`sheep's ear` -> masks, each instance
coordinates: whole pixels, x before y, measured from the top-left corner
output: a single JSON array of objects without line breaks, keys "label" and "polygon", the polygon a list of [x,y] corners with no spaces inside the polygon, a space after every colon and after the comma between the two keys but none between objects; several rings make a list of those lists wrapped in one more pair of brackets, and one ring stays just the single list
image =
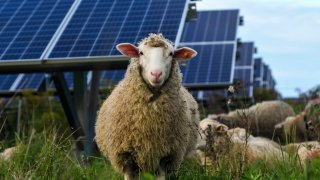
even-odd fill
[{"label": "sheep's ear", "polygon": [[220,126],[216,127],[216,131],[222,133],[222,132],[226,132],[228,129],[228,127],[224,125],[218,125]]},{"label": "sheep's ear", "polygon": [[139,56],[139,51],[137,47],[129,43],[121,43],[116,46],[117,50],[123,54],[123,55],[133,58],[138,58]]},{"label": "sheep's ear", "polygon": [[176,49],[174,52],[173,58],[176,60],[187,60],[192,58],[196,56],[197,54],[198,53],[194,50],[190,48],[186,47],[181,47],[183,48]]}]

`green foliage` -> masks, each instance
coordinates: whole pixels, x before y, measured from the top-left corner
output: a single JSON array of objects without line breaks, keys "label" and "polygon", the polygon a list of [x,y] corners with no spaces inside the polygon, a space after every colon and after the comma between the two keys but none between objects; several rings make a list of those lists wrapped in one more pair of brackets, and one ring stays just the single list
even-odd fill
[{"label": "green foliage", "polygon": [[277,99],[278,95],[278,94],[275,90],[271,89],[261,88],[256,88],[255,90],[254,88],[253,94],[255,102],[260,102],[268,100],[273,100]]}]

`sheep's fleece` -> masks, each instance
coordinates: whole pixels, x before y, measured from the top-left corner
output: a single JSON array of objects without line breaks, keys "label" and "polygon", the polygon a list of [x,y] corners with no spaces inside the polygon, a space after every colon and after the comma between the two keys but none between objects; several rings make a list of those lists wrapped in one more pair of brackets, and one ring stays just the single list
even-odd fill
[{"label": "sheep's fleece", "polygon": [[141,70],[138,58],[132,58],[127,70],[124,80],[121,81],[101,107],[96,124],[96,142],[101,152],[108,157],[115,169],[120,172],[124,172],[128,166],[136,166],[143,171],[155,172],[159,169],[160,165],[167,170],[173,170],[177,169],[183,160],[195,147],[198,136],[198,127],[199,117],[197,104],[192,96],[181,84],[181,75],[178,63],[174,59],[171,69],[171,73],[169,77],[160,89],[156,92],[146,84],[140,74]]}]

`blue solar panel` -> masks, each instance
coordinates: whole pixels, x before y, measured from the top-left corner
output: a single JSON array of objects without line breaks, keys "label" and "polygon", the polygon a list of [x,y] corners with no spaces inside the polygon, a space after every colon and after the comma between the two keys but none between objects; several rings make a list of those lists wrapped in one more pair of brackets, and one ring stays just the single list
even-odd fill
[{"label": "blue solar panel", "polygon": [[121,42],[127,42],[136,43],[141,39],[145,37],[150,33],[157,33],[162,32],[167,39],[175,40],[176,38],[182,16],[186,2],[186,0],[142,0],[138,1],[126,0],[119,1],[115,0],[106,1],[98,0],[83,0],[51,53],[49,58],[80,57],[97,56],[120,55],[115,48],[115,45]]},{"label": "blue solar panel", "polygon": [[43,82],[45,78],[45,75],[43,74],[38,74],[35,73],[31,74],[26,74],[24,75],[16,89],[17,90],[23,90],[27,89],[38,90],[38,89]]},{"label": "blue solar panel", "polygon": [[263,65],[262,58],[255,58],[254,61],[254,77],[255,81],[254,86],[256,88],[258,88],[262,86],[263,69]]},{"label": "blue solar panel", "polygon": [[253,60],[254,48],[254,44],[251,42],[245,42],[240,44],[242,45],[239,48],[240,55],[240,59],[236,60],[236,65],[237,67],[242,66],[253,66]]},{"label": "blue solar panel", "polygon": [[[239,83],[241,84],[237,84],[242,88],[239,93],[241,93],[238,95],[245,95],[249,97],[251,97],[253,94],[252,89],[253,91],[252,84],[253,76],[252,69],[235,69],[234,78],[236,84]],[[243,94],[244,93],[246,94]]]},{"label": "blue solar panel", "polygon": [[221,10],[217,11],[198,11],[197,21],[192,21],[186,22],[181,38],[181,42],[197,42],[216,41],[214,42],[221,41],[234,41],[236,38],[236,33],[238,22],[239,10]]},{"label": "blue solar panel", "polygon": [[[252,97],[253,93],[253,87],[252,89],[253,84],[254,72],[254,61],[253,57],[254,51],[254,44],[251,42],[243,42],[239,48],[238,46],[238,50],[240,53],[240,59],[236,60],[236,68],[234,74],[234,79],[237,84],[238,80],[240,82],[240,86],[242,89],[239,95],[244,95],[248,97]],[[242,94],[244,90],[245,94]]]},{"label": "blue solar panel", "polygon": [[268,79],[269,73],[269,69],[268,65],[264,64],[263,65],[263,81],[267,81]]},{"label": "blue solar panel", "polygon": [[0,60],[10,60],[33,59],[39,59],[49,42],[72,5],[74,1],[72,0],[27,0],[23,1],[0,1]]},{"label": "blue solar panel", "polygon": [[0,91],[6,91],[10,90],[11,87],[18,75],[0,75]]},{"label": "blue solar panel", "polygon": [[232,78],[231,75],[234,50],[234,45],[230,44],[224,45],[194,45],[188,46],[199,52],[197,56],[189,61],[186,66],[181,68],[183,75],[183,83],[187,85],[190,84],[227,84],[232,82]]}]

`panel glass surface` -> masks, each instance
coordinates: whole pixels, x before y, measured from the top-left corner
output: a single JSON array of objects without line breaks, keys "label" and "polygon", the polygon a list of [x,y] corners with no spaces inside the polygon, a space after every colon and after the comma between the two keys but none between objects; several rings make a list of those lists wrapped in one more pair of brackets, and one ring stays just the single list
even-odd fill
[{"label": "panel glass surface", "polygon": [[60,25],[65,16],[69,10],[74,0],[25,0],[23,1],[0,1],[0,60],[12,60],[35,59],[39,59],[47,46],[52,37]]}]

